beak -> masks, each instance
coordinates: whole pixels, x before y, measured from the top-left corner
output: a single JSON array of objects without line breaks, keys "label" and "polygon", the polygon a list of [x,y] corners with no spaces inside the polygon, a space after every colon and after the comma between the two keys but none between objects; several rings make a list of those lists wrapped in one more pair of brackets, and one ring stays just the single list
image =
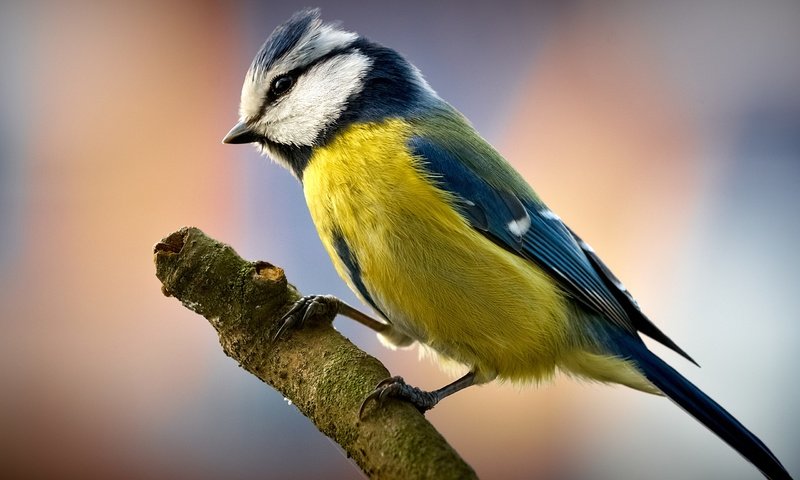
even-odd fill
[{"label": "beak", "polygon": [[223,139],[221,143],[228,144],[241,144],[257,142],[259,137],[246,122],[239,122],[231,129]]}]

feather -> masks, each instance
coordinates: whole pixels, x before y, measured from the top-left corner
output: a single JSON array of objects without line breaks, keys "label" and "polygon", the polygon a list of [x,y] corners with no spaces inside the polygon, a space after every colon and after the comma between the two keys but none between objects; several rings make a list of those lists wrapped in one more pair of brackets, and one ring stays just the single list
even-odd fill
[{"label": "feather", "polygon": [[622,332],[612,336],[613,340],[609,346],[617,355],[630,361],[641,371],[650,382],[675,403],[717,435],[758,468],[768,479],[787,479],[791,478],[780,462],[766,445],[722,407],[679,373],[647,349],[640,339]]}]

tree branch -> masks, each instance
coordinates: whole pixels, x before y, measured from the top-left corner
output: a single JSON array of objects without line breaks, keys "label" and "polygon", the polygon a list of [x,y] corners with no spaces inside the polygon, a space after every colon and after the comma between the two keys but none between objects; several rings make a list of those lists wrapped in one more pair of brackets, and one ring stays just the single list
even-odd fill
[{"label": "tree branch", "polygon": [[218,332],[223,351],[243,368],[283,394],[326,435],[338,443],[370,478],[475,478],[475,473],[417,410],[405,402],[387,401],[378,408],[371,402],[362,420],[358,420],[358,410],[361,403],[379,381],[390,375],[379,361],[363,352],[332,328],[330,317],[308,322],[302,329],[288,332],[273,344],[269,340],[277,330],[279,319],[299,297],[297,290],[287,281],[282,269],[265,262],[247,262],[229,246],[213,240],[196,228],[185,227],[166,237],[154,247],[156,274],[163,284],[162,291],[166,296],[174,296],[188,308],[205,317]]}]

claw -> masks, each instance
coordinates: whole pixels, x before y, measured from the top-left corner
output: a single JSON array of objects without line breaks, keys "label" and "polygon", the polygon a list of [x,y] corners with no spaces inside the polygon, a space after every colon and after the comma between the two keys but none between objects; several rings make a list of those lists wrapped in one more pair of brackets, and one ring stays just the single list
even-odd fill
[{"label": "claw", "polygon": [[367,404],[370,400],[377,400],[381,393],[381,390],[375,389],[366,397],[365,397],[360,406],[358,415],[358,419],[361,420],[363,417],[363,413],[365,408]]},{"label": "claw", "polygon": [[273,343],[287,330],[300,327],[313,317],[329,313],[333,309],[334,316],[338,313],[340,302],[336,297],[329,295],[309,295],[301,298],[288,310],[280,320],[281,324],[276,333],[272,336]]},{"label": "claw", "polygon": [[389,377],[381,381],[376,385],[375,389],[377,390],[387,386],[394,383],[400,383],[405,384],[404,380],[402,377],[398,376],[392,376],[394,377]]},{"label": "claw", "polygon": [[436,392],[427,392],[415,387],[407,385],[402,377],[394,376],[383,380],[377,384],[375,388],[362,402],[359,409],[358,419],[361,420],[367,403],[371,400],[381,403],[388,397],[394,397],[408,402],[413,405],[422,413],[432,408],[437,404],[440,399]]},{"label": "claw", "polygon": [[359,420],[363,418],[363,413],[367,403],[371,400],[381,401],[385,398],[387,385],[397,382],[404,382],[403,377],[396,376],[394,377],[389,377],[380,381],[371,393],[365,397],[360,406],[358,416]]}]

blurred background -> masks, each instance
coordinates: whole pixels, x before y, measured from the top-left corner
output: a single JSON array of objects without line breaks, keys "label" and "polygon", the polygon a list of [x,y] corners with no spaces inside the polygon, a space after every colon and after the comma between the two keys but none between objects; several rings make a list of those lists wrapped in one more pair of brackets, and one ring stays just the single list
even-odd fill
[{"label": "blurred background", "polygon": [[[241,81],[253,55],[272,29],[307,2],[5,1],[0,6],[0,474],[5,478],[359,478],[359,470],[286,401],[224,355],[208,322],[161,295],[152,262],[152,245],[182,225],[194,225],[234,247],[245,257],[280,264],[303,293],[329,293],[357,302],[336,275],[317,238],[296,180],[248,146],[222,146],[219,141],[235,122]],[[794,475],[800,475],[797,365],[800,348],[800,213],[800,4],[796,0],[753,2],[497,2],[477,4],[407,0],[402,2],[319,2],[324,17],[401,51],[422,70],[433,87],[461,111],[526,177],[555,211],[597,250],[634,293],[649,316],[704,366],[700,370],[661,348],[659,352],[760,436]],[[483,478],[614,479],[643,478],[760,478],[756,469],[667,400],[632,391],[559,377],[553,385],[531,388],[493,384],[460,392],[427,416]],[[451,379],[413,351],[388,352],[365,329],[339,319],[338,329],[414,385],[435,389]]]}]

